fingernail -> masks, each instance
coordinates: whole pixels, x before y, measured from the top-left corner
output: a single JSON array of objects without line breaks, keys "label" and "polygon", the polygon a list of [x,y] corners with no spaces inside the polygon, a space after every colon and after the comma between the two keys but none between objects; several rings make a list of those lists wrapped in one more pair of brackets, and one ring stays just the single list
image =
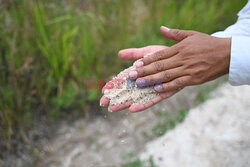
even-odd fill
[{"label": "fingernail", "polygon": [[140,78],[136,80],[136,84],[141,87],[142,85],[143,87],[145,83],[145,79],[141,78]]},{"label": "fingernail", "polygon": [[123,52],[123,50],[121,50],[120,52],[119,50],[118,56],[122,58],[124,57]]},{"label": "fingernail", "polygon": [[153,88],[157,91],[161,91],[163,88],[163,86],[161,85],[157,85]]},{"label": "fingernail", "polygon": [[129,77],[132,79],[136,79],[138,75],[138,72],[136,71],[132,71],[129,73]]},{"label": "fingernail", "polygon": [[170,29],[164,26],[162,26],[163,29],[167,31],[170,31]]},{"label": "fingernail", "polygon": [[140,61],[136,62],[136,67],[138,67],[138,68],[143,66],[144,65],[143,61]]}]

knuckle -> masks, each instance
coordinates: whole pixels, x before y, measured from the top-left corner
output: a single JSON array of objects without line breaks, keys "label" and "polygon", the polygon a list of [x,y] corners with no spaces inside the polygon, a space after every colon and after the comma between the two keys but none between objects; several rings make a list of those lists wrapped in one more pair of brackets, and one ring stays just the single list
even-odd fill
[{"label": "knuckle", "polygon": [[164,84],[163,87],[162,92],[166,92],[170,90],[171,89],[171,85],[167,84]]},{"label": "knuckle", "polygon": [[148,57],[145,57],[140,60],[145,64],[147,64],[148,60]]},{"label": "knuckle", "polygon": [[163,74],[163,76],[162,76],[164,80],[168,80],[166,81],[171,80],[171,76],[172,77],[170,73],[171,72],[164,71]]},{"label": "knuckle", "polygon": [[162,71],[164,68],[164,66],[162,62],[160,61],[155,62],[153,63],[154,69],[158,72]]},{"label": "knuckle", "polygon": [[203,76],[201,75],[196,75],[195,77],[194,75],[194,80],[195,84],[201,84],[205,82],[205,80]]},{"label": "knuckle", "polygon": [[165,54],[164,50],[163,50],[156,52],[154,55],[154,59],[158,61],[158,60],[162,60],[164,57],[164,52]]},{"label": "knuckle", "polygon": [[193,83],[196,85],[203,83],[202,82],[200,78],[199,77],[195,77],[194,79],[193,77]]},{"label": "knuckle", "polygon": [[193,48],[187,45],[188,46],[184,46],[186,47],[182,49],[181,53],[183,56],[187,56],[192,55],[193,49]]},{"label": "knuckle", "polygon": [[178,38],[182,37],[183,36],[183,32],[181,30],[177,29],[176,29],[174,33]]},{"label": "knuckle", "polygon": [[180,50],[184,49],[186,45],[185,41],[183,41],[181,42],[176,45],[173,46],[177,49],[175,50],[179,50],[177,51],[180,52]]},{"label": "knuckle", "polygon": [[204,72],[200,70],[194,70],[193,75],[195,79],[195,81],[200,82],[203,80],[204,76]]},{"label": "knuckle", "polygon": [[139,76],[145,76],[146,74],[146,70],[143,68],[139,68],[137,69],[138,75]]},{"label": "knuckle", "polygon": [[149,64],[153,61],[152,56],[147,56],[149,57],[145,57],[141,60],[144,64],[145,65]]},{"label": "knuckle", "polygon": [[180,43],[179,43],[175,46],[176,48],[176,50],[178,50],[177,54],[179,54],[185,49],[186,45],[186,43],[184,42]]},{"label": "knuckle", "polygon": [[177,79],[175,82],[176,87],[183,87],[184,85],[183,81],[181,79]]},{"label": "knuckle", "polygon": [[194,76],[196,76],[196,78],[201,78],[202,76],[202,72],[200,70],[196,69],[193,70]]},{"label": "knuckle", "polygon": [[175,32],[177,36],[181,36],[182,35],[182,31],[178,30],[175,31],[177,32]]}]

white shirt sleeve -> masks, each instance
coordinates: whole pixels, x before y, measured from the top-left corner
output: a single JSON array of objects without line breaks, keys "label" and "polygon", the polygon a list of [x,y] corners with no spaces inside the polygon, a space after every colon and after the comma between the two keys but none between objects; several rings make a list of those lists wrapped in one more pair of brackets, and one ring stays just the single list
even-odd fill
[{"label": "white shirt sleeve", "polygon": [[229,77],[229,83],[234,86],[243,85],[247,84],[250,85],[250,0],[245,7],[238,13],[239,18],[235,24],[229,27],[224,31],[217,32],[213,34],[212,35],[212,36],[225,38],[228,37],[232,37],[231,54],[230,62]]},{"label": "white shirt sleeve", "polygon": [[230,84],[234,86],[245,85],[250,85],[250,37],[240,36],[235,36],[233,37],[232,37],[231,56],[229,74],[229,80]]}]

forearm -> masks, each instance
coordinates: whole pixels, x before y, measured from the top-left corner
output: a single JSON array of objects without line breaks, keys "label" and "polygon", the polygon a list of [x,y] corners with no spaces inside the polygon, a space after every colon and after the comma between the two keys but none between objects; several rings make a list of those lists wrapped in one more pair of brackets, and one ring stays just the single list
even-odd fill
[{"label": "forearm", "polygon": [[229,83],[234,86],[243,85],[248,84],[246,85],[250,85],[250,49],[249,51],[250,45],[250,2],[248,2],[248,4],[240,11],[238,15],[239,17],[237,22],[223,31],[217,32],[213,34],[212,35],[212,36],[224,38],[228,37],[232,37],[231,50],[231,54],[229,72]]}]

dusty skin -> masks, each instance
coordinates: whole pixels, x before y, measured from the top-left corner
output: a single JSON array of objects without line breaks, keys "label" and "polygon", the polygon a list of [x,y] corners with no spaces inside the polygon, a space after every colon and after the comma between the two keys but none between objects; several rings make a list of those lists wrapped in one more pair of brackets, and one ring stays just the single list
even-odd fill
[{"label": "dusty skin", "polygon": [[[133,103],[132,99],[129,100],[122,104],[112,105],[112,103],[110,103],[110,99],[104,96],[101,98],[100,103],[101,106],[109,106],[109,110],[114,112],[129,108],[130,112],[137,112],[142,111],[153,106],[161,101],[170,97],[177,93],[180,90],[176,90],[174,91],[167,92],[163,93],[160,93],[149,101],[144,104],[134,103]],[[138,48],[133,48],[121,50],[118,55],[121,59],[129,61],[135,61],[140,59],[146,56],[147,55],[154,53],[163,49],[167,48],[167,46],[157,45],[146,46],[148,47]],[[131,70],[130,68],[128,69],[124,71],[126,72],[123,71],[124,76],[120,75],[119,75],[115,78],[122,81],[124,77],[127,78],[128,76],[127,71]],[[108,83],[104,88],[106,88],[102,90],[103,94],[105,89],[112,89],[112,84],[110,88]],[[133,65],[131,69],[135,68]]]},{"label": "dusty skin", "polygon": [[135,81],[128,79],[128,74],[131,70],[135,70],[135,66],[136,62],[135,61],[134,65],[123,71],[116,77],[114,78],[108,83],[106,85],[103,89],[104,97],[110,99],[109,106],[115,105],[126,104],[124,103],[131,104],[143,104],[143,105],[147,103],[152,99],[159,95],[153,88],[153,87],[149,85],[148,87],[143,88],[139,88],[135,83]]}]

